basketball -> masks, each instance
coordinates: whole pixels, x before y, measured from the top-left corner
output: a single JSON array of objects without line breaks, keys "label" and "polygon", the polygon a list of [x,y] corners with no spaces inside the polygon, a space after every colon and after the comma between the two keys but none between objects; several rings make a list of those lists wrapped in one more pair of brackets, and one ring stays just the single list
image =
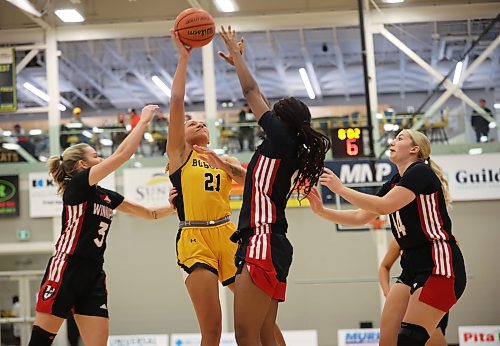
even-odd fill
[{"label": "basketball", "polygon": [[197,47],[201,47],[211,42],[215,33],[215,23],[211,15],[207,12],[201,9],[195,8],[189,8],[180,13],[175,20],[174,29],[178,34],[181,42],[187,46],[195,48]]}]

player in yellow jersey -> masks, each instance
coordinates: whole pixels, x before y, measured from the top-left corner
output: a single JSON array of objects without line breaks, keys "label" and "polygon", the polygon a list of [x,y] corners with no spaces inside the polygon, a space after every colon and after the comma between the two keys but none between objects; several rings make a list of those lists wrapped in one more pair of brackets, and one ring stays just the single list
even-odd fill
[{"label": "player in yellow jersey", "polygon": [[169,159],[168,171],[176,192],[175,202],[180,222],[177,237],[177,250],[178,264],[186,274],[185,283],[196,313],[202,336],[201,346],[219,345],[221,334],[221,311],[218,290],[218,281],[233,290],[236,268],[234,261],[237,245],[229,240],[236,228],[229,218],[231,214],[229,196],[232,179],[243,185],[246,172],[237,159],[227,157],[222,159],[207,148],[209,141],[209,133],[205,122],[190,119],[185,122],[184,102],[187,67],[191,51],[191,47],[186,47],[180,42],[176,33],[171,32],[179,53],[179,60],[173,81],[170,102],[170,119],[166,152]]}]

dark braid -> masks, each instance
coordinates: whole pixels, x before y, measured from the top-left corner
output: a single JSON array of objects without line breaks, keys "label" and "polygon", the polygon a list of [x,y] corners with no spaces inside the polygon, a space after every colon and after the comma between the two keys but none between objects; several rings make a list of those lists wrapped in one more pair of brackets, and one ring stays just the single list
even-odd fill
[{"label": "dark braid", "polygon": [[296,188],[299,196],[302,191],[304,195],[302,199],[308,195],[313,187],[317,185],[319,178],[323,172],[325,156],[331,145],[330,140],[328,137],[311,128],[310,124],[304,124],[299,132],[299,136],[301,139],[303,144],[299,149],[299,157],[300,165],[298,173],[294,180],[292,189],[287,196],[288,198]]},{"label": "dark braid", "polygon": [[292,97],[280,100],[274,105],[273,109],[276,115],[282,119],[286,124],[296,131],[299,139],[299,153],[298,151],[299,167],[298,172],[293,182],[292,189],[288,192],[287,199],[292,194],[294,190],[297,190],[299,197],[303,191],[303,199],[309,194],[311,190],[318,182],[319,178],[323,172],[325,156],[331,146],[330,139],[326,136],[318,132],[311,127],[311,116],[309,108],[302,102]]}]

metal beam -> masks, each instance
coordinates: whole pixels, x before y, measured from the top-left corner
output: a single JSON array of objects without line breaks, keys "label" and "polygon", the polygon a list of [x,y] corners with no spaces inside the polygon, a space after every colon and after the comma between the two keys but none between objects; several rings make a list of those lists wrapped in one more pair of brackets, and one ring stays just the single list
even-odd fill
[{"label": "metal beam", "polygon": [[[77,65],[64,56],[60,56],[60,61],[62,62],[61,67],[64,66],[63,71],[65,67],[71,69],[71,71],[75,73],[81,78],[87,82],[100,93],[100,95],[105,96],[110,103],[117,108],[120,108],[114,104],[112,98],[108,96],[104,88],[100,85],[95,80],[90,77],[88,73],[83,72]],[[89,100],[93,102],[90,98]]]},{"label": "metal beam", "polygon": [[39,50],[38,49],[34,49],[30,51],[29,52],[20,62],[16,64],[16,74],[19,74],[27,65],[39,52]]},{"label": "metal beam", "polygon": [[318,98],[322,98],[323,95],[318,78],[308,49],[307,46],[303,29],[299,29],[301,52],[305,62],[305,66],[313,88],[314,92]]},{"label": "metal beam", "polygon": [[270,53],[275,68],[281,80],[282,85],[287,95],[292,96],[292,92],[289,86],[291,84],[287,82],[287,78],[285,66],[284,62],[278,51],[274,38],[271,32],[267,30],[266,35],[267,39],[267,43],[270,49],[269,53]]},{"label": "metal beam", "polygon": [[333,37],[334,47],[333,45],[334,50],[337,68],[339,69],[341,75],[342,81],[342,83],[344,87],[344,92],[346,100],[350,99],[348,80],[345,67],[342,50],[341,49],[338,38],[337,28],[333,28]]},{"label": "metal beam", "polygon": [[91,61],[93,65],[98,67],[102,72],[125,90],[128,94],[130,98],[130,100],[135,102],[139,105],[143,105],[145,103],[144,102],[135,96],[126,83],[116,76],[108,69],[106,68],[90,54],[86,51],[88,50],[82,49],[84,50],[81,50],[86,57]]},{"label": "metal beam", "polygon": [[400,50],[399,57],[399,69],[400,89],[400,96],[403,100],[405,97],[405,88],[406,74],[405,67],[406,63],[405,60],[405,56]]},{"label": "metal beam", "polygon": [[[447,80],[444,82],[447,91],[432,104],[426,112],[424,116],[428,117],[433,115],[452,94],[460,98],[472,108],[480,115],[490,122],[496,123],[496,121],[493,117],[478,105],[466,95],[463,92],[460,88],[461,83],[467,79],[479,66],[487,57],[489,57],[500,43],[500,36],[497,37],[474,61],[463,73],[458,84],[454,84]],[[422,122],[421,126],[424,120],[423,119],[418,122]]]},{"label": "metal beam", "polygon": [[[147,54],[147,59],[152,63],[154,67],[164,79],[168,83],[171,85],[173,80],[173,76],[165,70],[165,68],[161,65],[153,54],[152,51],[148,37],[146,37],[145,39],[144,37],[144,42]],[[188,104],[192,104],[192,102],[187,94],[185,96],[185,100]],[[167,104],[170,101],[168,100]]]},{"label": "metal beam", "polygon": [[[354,26],[359,24],[357,11],[324,11],[322,12],[290,13],[274,15],[217,17],[214,21],[219,25],[225,25],[237,23],[236,29],[240,32],[251,31],[261,31],[306,28],[321,28],[335,26],[339,27]],[[383,9],[383,15],[376,14],[373,19],[373,23],[381,24],[400,23],[410,23],[434,21],[446,21],[485,18],[493,18],[500,9],[500,5],[493,3],[476,4],[458,4],[438,6],[404,6],[396,8]],[[169,35],[165,28],[173,27],[174,21],[154,21],[139,23],[135,22],[106,24],[92,24],[63,26],[57,27],[58,41],[71,41],[105,39],[164,36]],[[16,42],[15,35],[12,40]]]},{"label": "metal beam", "polygon": [[18,108],[14,113],[18,114],[22,114],[41,113],[48,113],[49,108],[47,107],[29,107],[27,108]]},{"label": "metal beam", "polygon": [[[432,116],[452,94],[461,99],[468,104],[481,115],[491,122],[495,122],[496,121],[459,89],[459,84],[456,85],[448,80],[445,80],[444,85],[448,90],[432,105],[428,109],[425,113],[424,117],[419,120],[412,128],[416,129],[420,128],[428,117]],[[445,77],[433,68],[413,51],[386,29],[382,28],[379,32],[409,57],[435,78],[440,81]],[[500,43],[500,35],[490,45],[470,66],[462,75],[461,81],[465,81],[472,72],[483,62]]]},{"label": "metal beam", "polygon": [[107,42],[101,42],[102,45],[109,54],[116,60],[126,67],[149,92],[152,95],[156,98],[158,102],[162,103],[166,103],[165,100],[168,97],[156,87],[154,86],[152,81],[148,81],[140,72],[133,68],[133,64],[125,59],[122,55],[118,54],[116,49],[111,48]]}]

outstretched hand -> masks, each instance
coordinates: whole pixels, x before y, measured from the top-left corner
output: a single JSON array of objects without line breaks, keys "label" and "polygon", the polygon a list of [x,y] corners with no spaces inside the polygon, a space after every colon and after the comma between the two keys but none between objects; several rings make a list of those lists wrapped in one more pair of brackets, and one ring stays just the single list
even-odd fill
[{"label": "outstretched hand", "polygon": [[341,181],[335,173],[329,169],[325,167],[324,168],[324,172],[319,179],[319,182],[324,186],[328,187],[332,192],[337,193],[338,193],[343,186],[342,182]]},{"label": "outstretched hand", "polygon": [[212,150],[206,147],[202,147],[197,145],[193,145],[193,150],[195,150],[199,155],[200,153],[201,158],[211,166],[215,168],[222,169],[223,169],[225,162]]},{"label": "outstretched hand", "polygon": [[159,106],[157,105],[146,105],[142,110],[140,118],[141,121],[148,123],[152,120],[153,117],[155,112],[159,109]]},{"label": "outstretched hand", "polygon": [[192,47],[187,46],[183,43],[180,40],[178,33],[172,29],[171,28],[170,32],[177,49],[181,57],[184,57],[189,58],[191,55],[192,51]]},{"label": "outstretched hand", "polygon": [[233,30],[229,24],[227,32],[224,26],[221,26],[221,30],[220,34],[225,44],[228,51],[227,54],[221,51],[218,52],[218,55],[222,58],[229,64],[233,66],[235,65],[234,61],[234,57],[237,54],[243,55],[245,48],[243,36],[238,42],[237,37],[235,30]]},{"label": "outstretched hand", "polygon": [[324,206],[319,192],[316,187],[312,188],[310,193],[306,196],[310,204],[310,207],[313,212],[317,214],[324,210]]}]

